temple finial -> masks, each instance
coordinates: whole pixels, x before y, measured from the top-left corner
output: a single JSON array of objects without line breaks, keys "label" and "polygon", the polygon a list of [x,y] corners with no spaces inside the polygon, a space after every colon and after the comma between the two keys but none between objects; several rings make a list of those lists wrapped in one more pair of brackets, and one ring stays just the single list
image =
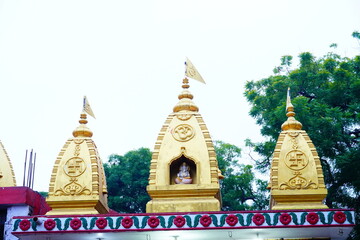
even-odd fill
[{"label": "temple finial", "polygon": [[293,117],[296,115],[294,111],[294,107],[291,102],[290,92],[290,88],[289,87],[287,92],[286,111],[286,116],[289,118],[281,125],[282,130],[301,130],[302,126],[302,124]]},{"label": "temple finial", "polygon": [[[291,102],[290,91],[290,86],[287,91],[287,95],[286,110],[288,112],[293,112],[294,110],[294,108]],[[295,112],[294,115],[295,117]]]},{"label": "temple finial", "polygon": [[93,133],[86,125],[88,121],[87,120],[87,114],[83,111],[80,115],[80,121],[79,119],[80,126],[77,127],[73,132],[73,136],[76,137],[92,137]]},{"label": "temple finial", "polygon": [[184,110],[196,112],[198,112],[199,108],[192,102],[193,96],[188,89],[190,87],[188,78],[185,77],[183,80],[183,86],[182,84],[183,91],[179,94],[178,99],[180,100],[177,104],[173,109],[174,112],[178,112]]}]

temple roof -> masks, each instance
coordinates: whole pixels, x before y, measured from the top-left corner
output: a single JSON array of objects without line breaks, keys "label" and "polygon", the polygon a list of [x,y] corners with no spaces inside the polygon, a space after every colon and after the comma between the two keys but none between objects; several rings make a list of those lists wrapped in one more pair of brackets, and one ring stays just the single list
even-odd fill
[{"label": "temple roof", "polygon": [[[222,176],[219,170],[213,143],[206,125],[202,117],[198,111],[199,109],[192,100],[193,96],[188,89],[189,87],[189,80],[185,78],[182,85],[183,90],[178,97],[179,101],[173,109],[173,113],[169,114],[158,136],[152,156],[150,168],[149,184],[147,190],[150,196],[153,200],[147,204],[147,212],[217,211],[220,210],[219,191],[219,180]],[[189,176],[185,183],[177,178],[180,166],[185,163],[188,166]]]},{"label": "temple roof", "polygon": [[76,212],[85,214],[106,213],[109,211],[107,204],[107,192],[106,181],[102,162],[94,142],[91,138],[93,134],[91,130],[87,127],[87,114],[83,111],[80,116],[79,125],[73,132],[73,138],[68,139],[59,154],[55,162],[52,173],[49,188],[49,196],[46,200],[53,210],[47,214],[68,214]]},{"label": "temple roof", "polygon": [[321,163],[315,147],[307,133],[302,129],[302,124],[295,119],[294,107],[291,102],[290,95],[290,90],[288,89],[286,109],[288,119],[281,125],[282,131],[280,134],[274,151],[273,156],[270,174],[270,180],[269,187],[271,191],[271,199],[270,208],[275,209],[314,209],[327,208],[323,201],[327,194],[327,190],[324,181]]},{"label": "temple roof", "polygon": [[16,181],[15,176],[11,162],[3,145],[0,140],[0,167],[1,165],[0,172],[0,187],[12,187],[16,186]]}]

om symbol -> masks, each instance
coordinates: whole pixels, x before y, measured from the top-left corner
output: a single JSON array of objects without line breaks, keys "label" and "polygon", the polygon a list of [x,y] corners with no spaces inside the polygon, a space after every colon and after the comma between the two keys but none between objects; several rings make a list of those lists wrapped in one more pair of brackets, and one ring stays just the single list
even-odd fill
[{"label": "om symbol", "polygon": [[172,132],[173,137],[177,140],[183,142],[188,141],[194,137],[195,133],[195,132],[191,126],[186,124],[180,124],[182,125],[178,125]]}]

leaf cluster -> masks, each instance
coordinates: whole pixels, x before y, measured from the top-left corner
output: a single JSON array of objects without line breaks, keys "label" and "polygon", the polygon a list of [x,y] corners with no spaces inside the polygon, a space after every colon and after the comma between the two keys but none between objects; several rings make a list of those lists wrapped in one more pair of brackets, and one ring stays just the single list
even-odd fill
[{"label": "leaf cluster", "polygon": [[151,153],[149,149],[145,148],[140,148],[140,149],[127,152],[124,156],[112,154],[108,162],[104,164],[105,175],[107,179],[108,193],[108,203],[110,208],[118,212],[125,213],[140,213],[145,212],[146,204],[150,199],[146,190],[148,183],[149,169],[151,158]]},{"label": "leaf cluster", "polygon": [[255,209],[258,210],[265,209],[268,205],[268,196],[266,188],[267,184],[265,181],[256,178],[252,165],[245,165],[238,162],[241,156],[241,149],[237,146],[220,141],[216,141],[214,145],[220,170],[221,170],[224,178],[220,183],[222,199],[222,211],[251,210]]}]

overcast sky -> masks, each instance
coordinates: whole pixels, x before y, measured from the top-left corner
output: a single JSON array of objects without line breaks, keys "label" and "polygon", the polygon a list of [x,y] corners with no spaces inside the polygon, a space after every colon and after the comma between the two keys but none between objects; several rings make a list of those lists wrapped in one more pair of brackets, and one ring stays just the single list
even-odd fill
[{"label": "overcast sky", "polygon": [[111,153],[123,154],[130,150],[145,147],[153,149],[160,128],[176,103],[184,73],[184,61],[187,56],[193,63],[206,81],[206,85],[192,80],[190,90],[214,140],[222,140],[243,147],[245,138],[261,141],[260,128],[248,114],[249,106],[243,96],[245,81],[268,77],[283,55],[297,56],[300,52],[309,51],[319,57],[330,51],[329,44],[338,43],[336,52],[344,56],[352,57],[360,52],[359,43],[350,36],[352,32],[360,29],[360,1],[319,1],[193,0],[135,0],[129,1],[23,0],[0,0],[0,139],[4,145],[12,162],[18,185],[22,185],[23,166],[26,149],[33,149],[37,154],[37,165],[34,190],[47,191],[53,164],[65,141],[72,136],[72,132],[77,126],[82,107],[82,98],[86,94],[97,119],[89,118],[88,126],[94,133],[93,138],[104,162]]}]

